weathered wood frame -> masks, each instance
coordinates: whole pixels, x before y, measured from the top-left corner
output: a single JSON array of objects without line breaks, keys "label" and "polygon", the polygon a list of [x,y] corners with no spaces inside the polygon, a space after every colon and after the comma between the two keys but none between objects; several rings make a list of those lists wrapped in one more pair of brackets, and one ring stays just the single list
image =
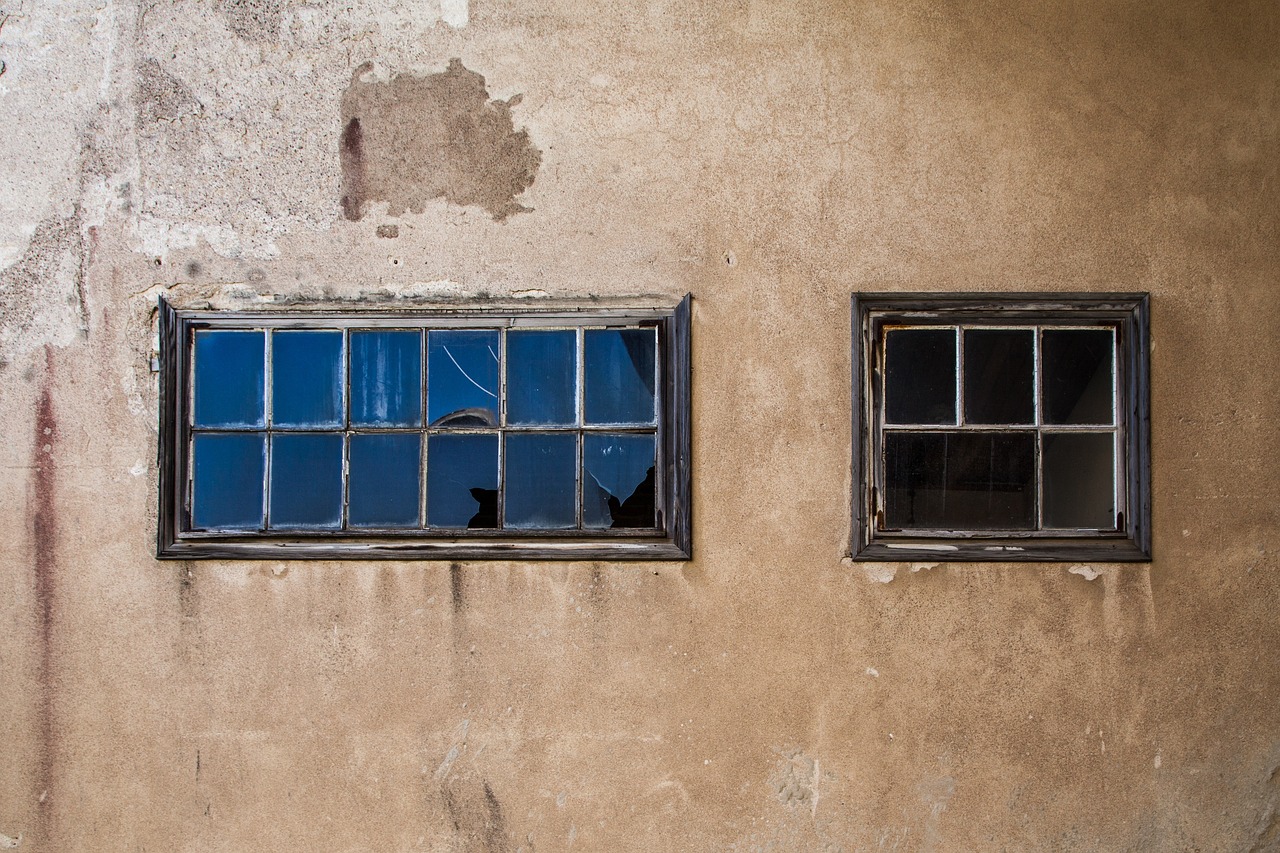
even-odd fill
[{"label": "weathered wood frame", "polygon": [[[160,369],[158,559],[579,560],[688,560],[692,553],[691,483],[691,295],[672,308],[626,307],[539,310],[521,306],[386,311],[287,309],[272,312],[179,310],[162,298],[159,303]],[[462,535],[415,529],[392,535],[352,531],[222,533],[190,530],[186,474],[191,441],[189,378],[190,341],[196,328],[243,328],[255,325],[273,328],[521,328],[642,324],[656,327],[660,365],[660,412],[658,436],[661,471],[656,529],[629,530],[490,530]]]},{"label": "weathered wood frame", "polygon": [[[1149,384],[1149,294],[1140,293],[855,293],[852,298],[852,480],[854,491],[850,555],[857,561],[1073,561],[1138,562],[1151,560],[1150,417]],[[896,531],[877,529],[876,513],[882,434],[878,418],[880,389],[878,345],[881,327],[890,324],[960,324],[979,323],[993,325],[1019,323],[1041,325],[1108,325],[1116,330],[1117,423],[1123,455],[1122,526],[1116,531],[1065,533],[1061,531]]]}]

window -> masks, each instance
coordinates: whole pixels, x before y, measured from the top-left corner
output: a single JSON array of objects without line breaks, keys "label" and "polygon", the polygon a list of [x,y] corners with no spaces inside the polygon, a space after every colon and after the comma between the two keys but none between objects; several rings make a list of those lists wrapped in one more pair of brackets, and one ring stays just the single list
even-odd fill
[{"label": "window", "polygon": [[689,557],[689,298],[676,308],[663,310],[254,313],[177,310],[161,302],[161,489],[158,555],[167,558],[379,558],[684,559]]},{"label": "window", "polygon": [[1150,556],[1148,369],[1148,299],[1146,294],[868,294],[853,297],[854,377],[854,558],[866,560],[1147,560]]}]

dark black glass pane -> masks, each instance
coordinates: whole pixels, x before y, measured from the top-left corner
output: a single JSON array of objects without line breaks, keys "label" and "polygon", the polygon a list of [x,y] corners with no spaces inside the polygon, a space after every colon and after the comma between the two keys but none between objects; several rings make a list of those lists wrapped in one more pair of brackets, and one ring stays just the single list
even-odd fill
[{"label": "dark black glass pane", "polygon": [[279,427],[342,426],[342,331],[277,331],[272,333],[272,425]]},{"label": "dark black glass pane", "polygon": [[954,424],[956,420],[956,334],[953,328],[890,330],[886,335],[885,399],[887,422],[897,424]]},{"label": "dark black glass pane", "polygon": [[576,526],[576,500],[577,439],[573,433],[545,434],[529,434],[507,433],[504,477],[504,527],[530,529],[571,528]]},{"label": "dark black glass pane", "polygon": [[576,423],[576,333],[572,331],[546,331],[514,330],[507,333],[507,423],[521,425],[559,425]]},{"label": "dark black glass pane", "polygon": [[265,337],[263,331],[220,331],[202,330],[195,333],[194,356],[194,424],[198,427],[214,427],[248,428],[264,426]]},{"label": "dark black glass pane", "polygon": [[885,474],[885,524],[890,529],[1032,529],[1035,525],[1035,434],[1031,432],[1005,433],[966,432],[884,433]]},{"label": "dark black glass pane", "polygon": [[271,438],[269,527],[274,528],[338,528],[341,522],[342,493],[343,441],[340,433],[319,434],[276,434]]},{"label": "dark black glass pane", "polygon": [[494,528],[498,526],[498,436],[491,434],[436,434],[428,437],[427,467],[427,526],[442,528]]},{"label": "dark black glass pane", "polygon": [[1043,437],[1043,519],[1045,528],[1067,528],[1115,529],[1116,519],[1114,488],[1115,471],[1114,433],[1046,433]]},{"label": "dark black glass pane", "polygon": [[262,527],[265,456],[264,433],[240,434],[196,434],[193,440],[193,474],[192,527],[199,530],[225,529],[258,530]]},{"label": "dark black glass pane", "polygon": [[493,330],[447,330],[430,332],[428,336],[428,420],[434,426],[495,426],[497,422],[499,382],[499,334]]},{"label": "dark black glass pane", "polygon": [[585,528],[653,527],[655,523],[655,435],[599,434],[591,433],[584,437],[583,518]]},{"label": "dark black glass pane", "polygon": [[1030,330],[964,329],[963,385],[964,422],[972,424],[1034,424],[1034,331]]},{"label": "dark black glass pane", "polygon": [[1057,330],[1045,329],[1042,334],[1043,422],[1049,424],[1113,424],[1113,333],[1109,330]]},{"label": "dark black glass pane", "polygon": [[351,386],[351,424],[358,426],[417,426],[421,424],[421,380],[422,376],[421,333],[417,331],[353,331],[350,336],[351,356],[350,382]]},{"label": "dark black glass pane", "polygon": [[382,434],[355,434],[350,437],[348,452],[348,526],[353,527],[417,527],[419,518],[420,478],[420,433],[386,433]]},{"label": "dark black glass pane", "polygon": [[653,329],[597,329],[584,332],[585,421],[595,424],[651,424],[655,422],[655,389],[656,333]]}]

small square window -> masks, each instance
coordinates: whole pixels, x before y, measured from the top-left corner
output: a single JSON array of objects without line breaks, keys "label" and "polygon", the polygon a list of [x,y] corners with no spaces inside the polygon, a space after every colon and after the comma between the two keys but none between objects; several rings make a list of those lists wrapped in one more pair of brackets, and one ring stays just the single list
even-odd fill
[{"label": "small square window", "polygon": [[161,302],[161,502],[158,555],[167,558],[687,559],[690,551],[689,496],[689,298],[675,308],[548,311],[252,313],[179,310]]},{"label": "small square window", "polygon": [[1129,561],[1150,559],[1148,367],[1148,298],[1146,294],[976,294],[866,293],[853,297],[854,361],[854,558],[861,560],[1068,560]]}]

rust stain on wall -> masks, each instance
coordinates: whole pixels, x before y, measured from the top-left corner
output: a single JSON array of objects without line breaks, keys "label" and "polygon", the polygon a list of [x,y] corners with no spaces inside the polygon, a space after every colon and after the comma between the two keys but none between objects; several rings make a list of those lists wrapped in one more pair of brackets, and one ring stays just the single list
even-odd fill
[{"label": "rust stain on wall", "polygon": [[372,64],[359,66],[341,102],[342,132],[340,138],[343,216],[352,221],[362,218],[366,202],[386,201],[390,215],[423,211],[427,202],[438,197],[458,206],[480,206],[500,222],[515,213],[530,211],[515,198],[533,184],[542,154],[532,143],[526,130],[515,130],[511,109],[519,103],[520,95],[507,100],[490,100],[483,76],[464,67],[460,59],[453,59],[445,72],[423,76],[399,75],[388,81],[363,81]]}]

